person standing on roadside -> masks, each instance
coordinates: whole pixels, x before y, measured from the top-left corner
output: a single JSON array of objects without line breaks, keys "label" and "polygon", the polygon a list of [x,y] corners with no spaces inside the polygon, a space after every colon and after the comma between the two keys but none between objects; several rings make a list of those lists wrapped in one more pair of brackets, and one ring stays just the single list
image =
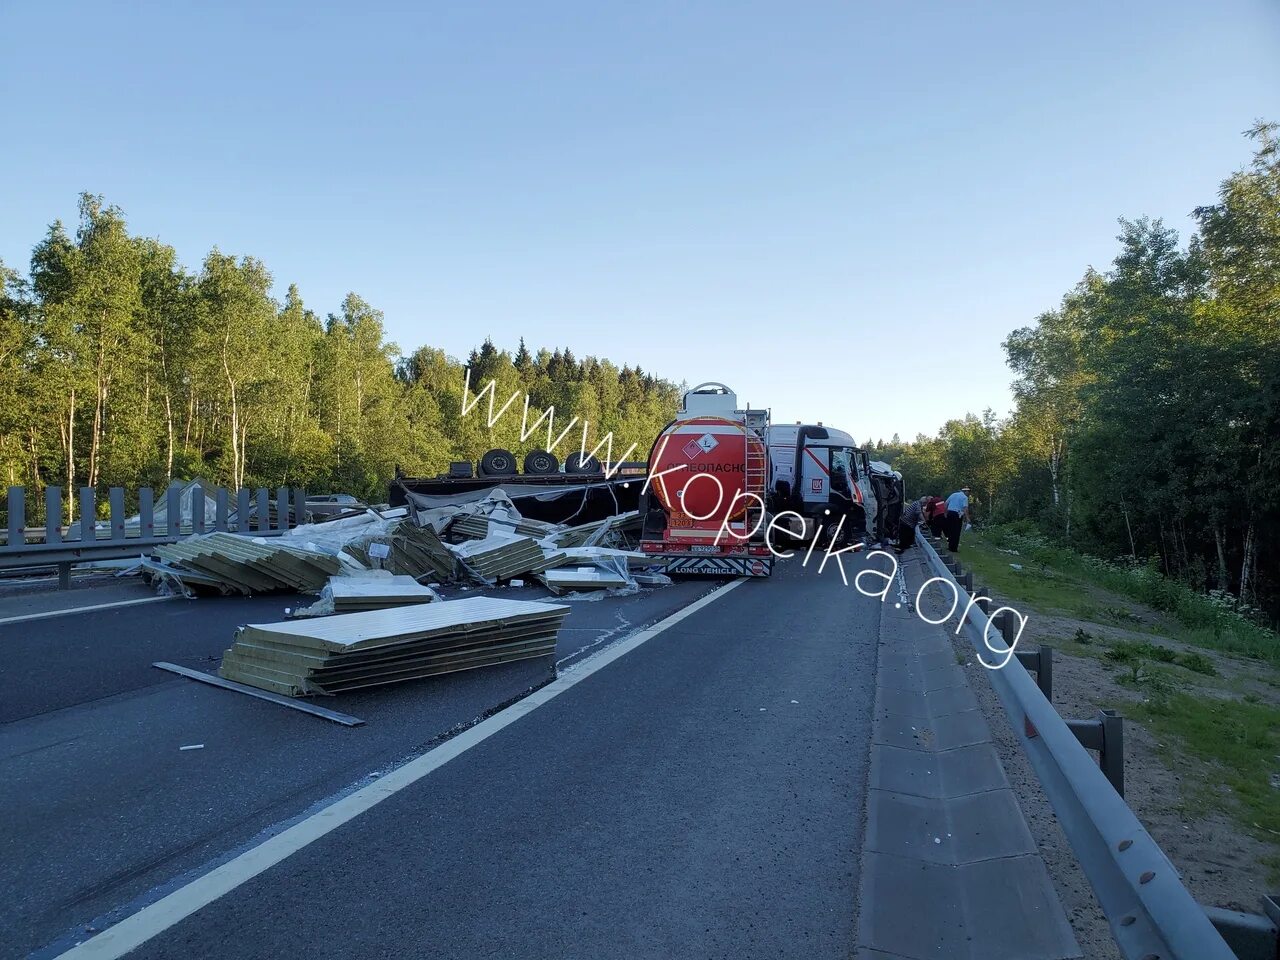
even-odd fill
[{"label": "person standing on roadside", "polygon": [[969,521],[969,495],[970,489],[967,485],[949,496],[946,502],[946,529],[949,552],[958,552],[962,529]]},{"label": "person standing on roadside", "polygon": [[926,498],[919,498],[906,506],[901,515],[899,526],[896,552],[899,556],[906,550],[913,546],[915,541],[916,525],[922,521],[925,507]]},{"label": "person standing on roadside", "polygon": [[935,496],[924,497],[924,519],[927,523],[934,538],[944,536],[945,530],[946,501],[942,498]]}]

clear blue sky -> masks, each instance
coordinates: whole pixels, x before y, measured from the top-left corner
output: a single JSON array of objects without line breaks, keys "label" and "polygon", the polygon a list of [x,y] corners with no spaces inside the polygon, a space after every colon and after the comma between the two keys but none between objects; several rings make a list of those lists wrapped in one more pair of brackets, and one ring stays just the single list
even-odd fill
[{"label": "clear blue sky", "polygon": [[[825,420],[862,437],[935,431],[947,417],[1010,404],[1000,340],[1056,302],[1089,266],[1110,263],[1118,216],[1159,216],[1186,232],[1192,207],[1213,201],[1218,182],[1250,156],[1241,133],[1257,118],[1280,119],[1280,3],[1270,0],[1058,2],[581,3],[6,3],[0,10],[0,88],[7,116],[0,158],[0,258],[20,268],[52,219],[74,222],[77,193],[87,189],[124,208],[134,232],[169,241],[193,270],[211,246],[264,259],[282,292],[291,281],[322,315],[352,289],[386,313],[388,332],[406,352],[426,342],[461,356],[488,334],[501,346],[565,344],[679,380],[723,380],[780,419]],[[914,379],[900,374],[904,352],[917,355]]]}]

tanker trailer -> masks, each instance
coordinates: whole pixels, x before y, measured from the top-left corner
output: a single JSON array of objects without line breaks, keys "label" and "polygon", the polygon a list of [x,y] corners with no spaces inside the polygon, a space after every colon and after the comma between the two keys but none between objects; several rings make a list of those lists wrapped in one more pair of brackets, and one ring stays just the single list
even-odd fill
[{"label": "tanker trailer", "polygon": [[722,383],[704,383],[685,393],[676,418],[657,436],[649,456],[649,470],[640,504],[645,520],[639,549],[661,563],[668,574],[770,576],[773,557],[765,538],[768,521],[764,508],[769,482],[769,461],[764,439],[769,423],[768,410],[739,409],[736,394]]}]

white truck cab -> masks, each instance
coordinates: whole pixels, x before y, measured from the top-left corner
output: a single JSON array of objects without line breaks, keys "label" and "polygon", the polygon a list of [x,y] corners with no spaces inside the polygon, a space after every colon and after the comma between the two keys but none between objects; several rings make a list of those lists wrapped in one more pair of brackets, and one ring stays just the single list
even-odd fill
[{"label": "white truck cab", "polygon": [[769,426],[766,437],[771,467],[770,499],[772,514],[791,511],[803,517],[803,531],[793,522],[787,526],[798,537],[806,539],[820,526],[838,521],[840,516],[846,516],[843,534],[860,540],[863,536],[876,537],[877,495],[867,454],[847,432],[823,425],[798,423]]}]

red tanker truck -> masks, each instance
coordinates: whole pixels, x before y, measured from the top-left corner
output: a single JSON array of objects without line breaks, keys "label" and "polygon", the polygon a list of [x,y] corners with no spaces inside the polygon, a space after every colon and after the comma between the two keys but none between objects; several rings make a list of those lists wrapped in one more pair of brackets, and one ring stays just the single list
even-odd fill
[{"label": "red tanker truck", "polygon": [[640,504],[645,519],[640,550],[663,562],[667,573],[688,574],[770,576],[774,558],[765,539],[768,520],[764,513],[769,481],[769,458],[764,439],[769,426],[769,410],[739,408],[736,393],[721,383],[704,383],[685,393],[677,416],[658,436],[649,455],[649,469]]}]

